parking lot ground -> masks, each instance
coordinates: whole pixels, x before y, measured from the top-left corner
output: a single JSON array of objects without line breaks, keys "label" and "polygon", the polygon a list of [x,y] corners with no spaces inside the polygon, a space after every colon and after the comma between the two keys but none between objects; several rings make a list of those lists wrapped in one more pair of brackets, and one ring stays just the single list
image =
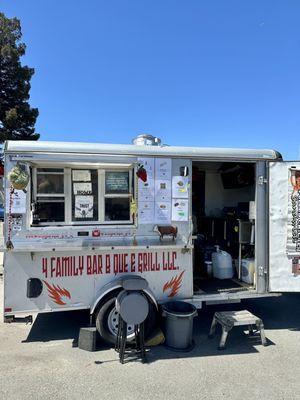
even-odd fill
[{"label": "parking lot ground", "polygon": [[[40,314],[31,326],[22,323],[0,324],[0,399],[7,399],[122,399],[252,399],[300,399],[300,294],[288,294],[280,297],[247,301],[241,304],[209,307],[199,311],[199,316],[195,320],[194,333],[196,345],[191,353],[175,353],[161,346],[150,349],[147,355],[149,363],[143,364],[136,361],[121,365],[114,350],[100,345],[98,351],[91,353],[72,347],[73,340],[77,338],[80,326],[87,325],[88,313],[83,311],[62,313]],[[217,351],[220,330],[214,339],[207,338],[213,312],[222,309],[241,309],[246,308],[264,320],[269,345],[265,348],[261,344],[259,338],[250,339],[242,329],[236,328],[230,333],[227,348],[223,351]],[[3,282],[1,277],[0,288],[2,298]]]}]

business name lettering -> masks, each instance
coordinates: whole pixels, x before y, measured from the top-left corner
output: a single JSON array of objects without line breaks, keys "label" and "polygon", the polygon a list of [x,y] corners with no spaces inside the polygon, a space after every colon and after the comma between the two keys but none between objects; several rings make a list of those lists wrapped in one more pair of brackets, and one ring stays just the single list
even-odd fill
[{"label": "business name lettering", "polygon": [[140,273],[178,270],[177,259],[177,251],[172,251],[168,252],[149,252],[127,253],[85,255],[75,256],[42,257],[42,272],[45,278],[51,278],[89,275],[118,274],[139,272]]}]

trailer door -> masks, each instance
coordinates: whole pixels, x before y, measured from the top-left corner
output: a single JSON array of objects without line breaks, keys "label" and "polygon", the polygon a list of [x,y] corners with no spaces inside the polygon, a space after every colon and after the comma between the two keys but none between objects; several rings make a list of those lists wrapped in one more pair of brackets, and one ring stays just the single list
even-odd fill
[{"label": "trailer door", "polygon": [[300,162],[270,162],[269,167],[269,290],[275,292],[300,292]]}]

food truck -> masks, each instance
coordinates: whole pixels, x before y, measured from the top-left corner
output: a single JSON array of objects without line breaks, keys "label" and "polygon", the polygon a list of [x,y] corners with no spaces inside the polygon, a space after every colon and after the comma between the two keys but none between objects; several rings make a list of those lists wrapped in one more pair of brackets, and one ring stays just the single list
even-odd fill
[{"label": "food truck", "polygon": [[[185,147],[163,145],[159,139],[149,135],[140,135],[129,145],[120,144],[8,141],[4,145],[5,223],[4,289],[4,319],[8,322],[21,315],[87,309],[102,338],[109,343],[114,343],[118,328],[118,316],[115,306],[115,300],[125,280],[133,276],[145,278],[149,286],[144,290],[150,306],[150,312],[146,322],[146,331],[153,329],[160,304],[172,300],[183,300],[194,304],[198,308],[210,304],[237,302],[243,299],[277,295],[281,292],[300,291],[300,191],[300,162],[283,162],[281,155],[273,150]],[[128,325],[128,334],[133,333],[134,327]]]}]

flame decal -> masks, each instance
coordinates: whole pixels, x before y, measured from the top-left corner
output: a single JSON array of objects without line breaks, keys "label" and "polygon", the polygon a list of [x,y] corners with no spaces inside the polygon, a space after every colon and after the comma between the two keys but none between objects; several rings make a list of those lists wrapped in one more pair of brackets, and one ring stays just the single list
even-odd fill
[{"label": "flame decal", "polygon": [[46,284],[49,296],[56,304],[60,305],[64,305],[67,303],[62,300],[62,296],[70,299],[71,297],[71,295],[69,291],[68,290],[57,285],[51,285],[45,281],[42,281]]},{"label": "flame decal", "polygon": [[169,292],[168,297],[174,297],[178,292],[180,288],[182,283],[183,275],[185,271],[182,271],[179,275],[172,277],[172,279],[164,284],[163,288],[163,292],[164,292],[169,289],[171,289],[170,294]]}]

